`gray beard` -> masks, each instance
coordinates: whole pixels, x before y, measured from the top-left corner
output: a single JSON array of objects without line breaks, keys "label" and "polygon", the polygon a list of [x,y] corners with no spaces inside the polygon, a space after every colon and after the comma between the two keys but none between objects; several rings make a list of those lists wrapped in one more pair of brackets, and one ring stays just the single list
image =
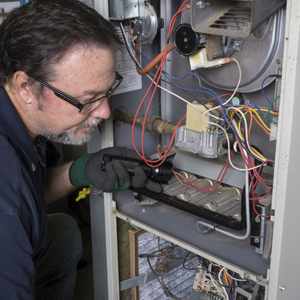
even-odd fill
[{"label": "gray beard", "polygon": [[[41,135],[45,137],[48,139],[48,140],[66,145],[75,145],[79,146],[82,145],[87,142],[92,138],[92,136],[94,129],[102,120],[101,118],[96,118],[98,119],[93,119],[92,121],[88,121],[81,124],[72,129],[65,132],[61,134],[53,134],[45,133]],[[76,131],[82,128],[89,127],[90,127],[93,126],[93,128],[85,131],[85,135],[82,137],[78,137],[75,135]]]}]

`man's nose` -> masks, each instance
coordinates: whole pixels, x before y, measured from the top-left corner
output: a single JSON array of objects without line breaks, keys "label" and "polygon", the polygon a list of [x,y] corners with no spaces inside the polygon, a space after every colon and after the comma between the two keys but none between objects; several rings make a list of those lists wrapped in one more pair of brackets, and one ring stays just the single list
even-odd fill
[{"label": "man's nose", "polygon": [[90,116],[96,118],[100,118],[105,119],[109,118],[110,114],[110,110],[109,105],[107,99],[104,99],[100,105],[90,113]]}]

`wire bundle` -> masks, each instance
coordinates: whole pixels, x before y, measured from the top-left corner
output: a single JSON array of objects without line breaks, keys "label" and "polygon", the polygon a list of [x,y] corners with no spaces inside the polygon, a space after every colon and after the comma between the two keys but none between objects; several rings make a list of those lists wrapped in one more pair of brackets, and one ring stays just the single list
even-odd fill
[{"label": "wire bundle", "polygon": [[[216,92],[211,89],[201,86],[201,80],[196,72],[186,74],[181,78],[175,78],[163,70],[166,60],[166,56],[172,47],[169,43],[175,22],[179,13],[190,8],[186,0],[180,7],[171,20],[168,31],[166,47],[164,51],[152,62],[145,57],[133,43],[127,39],[121,22],[120,25],[129,54],[135,62],[139,69],[143,69],[135,55],[144,57],[149,63],[144,74],[152,67],[157,71],[152,77],[148,74],[145,75],[152,81],[136,112],[132,128],[132,137],[133,147],[141,158],[144,159],[147,165],[153,167],[158,167],[164,162],[167,156],[175,137],[176,127],[177,129],[186,117],[185,115],[176,126],[167,149],[159,160],[152,161],[146,159],[144,149],[144,129],[147,115],[157,87],[162,89],[190,105],[202,113],[203,119],[211,125],[206,132],[209,134],[222,134],[228,146],[228,159],[225,164],[213,186],[207,189],[201,190],[203,192],[210,192],[215,191],[221,183],[229,166],[229,165],[237,171],[246,172],[245,178],[250,178],[250,181],[245,181],[251,188],[250,193],[252,198],[248,198],[247,208],[251,200],[255,212],[262,217],[270,217],[268,216],[261,216],[255,209],[255,200],[258,200],[269,195],[272,189],[260,175],[263,167],[267,164],[272,166],[275,162],[266,158],[259,149],[250,144],[250,136],[253,125],[255,121],[267,135],[270,135],[269,117],[272,115],[277,116],[279,112],[274,109],[273,104],[279,97],[277,97],[271,102],[267,99],[263,90],[263,85],[266,79],[262,82],[262,91],[271,106],[267,107],[260,107],[253,104],[239,105],[233,105],[232,100],[239,88],[242,74],[239,62],[233,58],[228,60],[236,63],[238,70],[238,81],[236,87],[233,92],[218,96]],[[213,107],[203,111],[185,99],[162,87],[158,84],[163,74],[168,83],[187,93],[192,92],[201,92],[214,97],[206,101],[215,105]],[[150,93],[151,88],[152,92],[145,114],[142,135],[142,154],[137,150],[134,139],[134,125],[139,112],[146,98]],[[175,80],[180,81],[188,76],[193,76],[198,87],[197,89],[187,89],[179,86],[173,82]],[[240,153],[245,163],[245,167],[241,168],[234,165],[232,161],[233,154],[229,145],[233,142],[234,141],[233,147],[234,151]],[[258,183],[265,185],[267,192],[262,195],[255,195],[255,189]],[[188,186],[180,180],[178,173],[174,172],[174,174],[181,183],[193,189],[198,189],[188,181]],[[212,118],[208,122],[204,115],[210,115]],[[264,117],[263,112],[269,113],[266,121]],[[233,134],[234,140],[229,138],[229,131]],[[247,234],[242,238],[245,238],[250,234],[247,228],[248,235]],[[159,65],[156,68],[156,62],[160,61]],[[228,96],[224,101],[220,98]],[[250,211],[248,211],[247,219],[249,219]],[[226,231],[219,231],[223,233]]]}]

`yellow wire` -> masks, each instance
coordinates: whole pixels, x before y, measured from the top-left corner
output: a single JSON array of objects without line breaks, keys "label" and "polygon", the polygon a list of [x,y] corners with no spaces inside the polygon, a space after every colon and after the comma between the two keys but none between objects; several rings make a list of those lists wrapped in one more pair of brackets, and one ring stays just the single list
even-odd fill
[{"label": "yellow wire", "polygon": [[[271,114],[278,115],[278,112],[270,111]],[[270,110],[265,109],[261,109],[259,110],[268,112]],[[259,109],[255,109],[253,110],[257,110]]]},{"label": "yellow wire", "polygon": [[[251,150],[257,154],[259,156],[265,160],[267,160],[263,155],[252,147],[251,146]],[[241,131],[241,119],[238,124],[239,126],[239,130],[240,136],[243,141],[245,141]],[[246,115],[246,113],[249,113],[247,112],[243,114]],[[233,112],[231,115],[234,114]]]},{"label": "yellow wire", "polygon": [[[258,118],[259,119],[261,124],[263,125],[266,130],[270,131],[270,129],[263,121],[259,115],[256,111],[258,109],[254,109],[250,107],[248,107],[251,111],[255,113],[255,114]],[[248,112],[248,111],[243,114],[245,115],[250,112]],[[243,109],[243,107],[239,107],[239,109]]]},{"label": "yellow wire", "polygon": [[265,160],[267,160],[262,154],[253,148],[251,146],[252,151],[254,152],[259,156]]},{"label": "yellow wire", "polygon": [[257,110],[255,110],[251,108],[251,109],[256,115],[259,119],[262,125],[269,131],[270,131],[270,129],[264,122],[256,111]]}]

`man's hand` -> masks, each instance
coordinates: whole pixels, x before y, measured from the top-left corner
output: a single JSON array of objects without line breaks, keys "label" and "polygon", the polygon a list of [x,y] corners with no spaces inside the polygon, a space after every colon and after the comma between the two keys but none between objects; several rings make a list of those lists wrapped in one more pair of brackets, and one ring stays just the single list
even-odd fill
[{"label": "man's hand", "polygon": [[117,161],[110,162],[106,166],[106,171],[101,170],[102,159],[104,154],[126,157],[128,158],[141,159],[135,151],[124,148],[111,147],[103,149],[93,154],[88,154],[78,158],[74,162],[70,168],[69,175],[71,183],[75,186],[81,186],[92,185],[104,192],[115,192],[119,190],[126,189],[130,187],[142,188],[145,187],[155,192],[161,192],[162,188],[160,184],[149,181],[142,167],[138,166],[134,169],[132,177],[122,163],[123,162]]}]

